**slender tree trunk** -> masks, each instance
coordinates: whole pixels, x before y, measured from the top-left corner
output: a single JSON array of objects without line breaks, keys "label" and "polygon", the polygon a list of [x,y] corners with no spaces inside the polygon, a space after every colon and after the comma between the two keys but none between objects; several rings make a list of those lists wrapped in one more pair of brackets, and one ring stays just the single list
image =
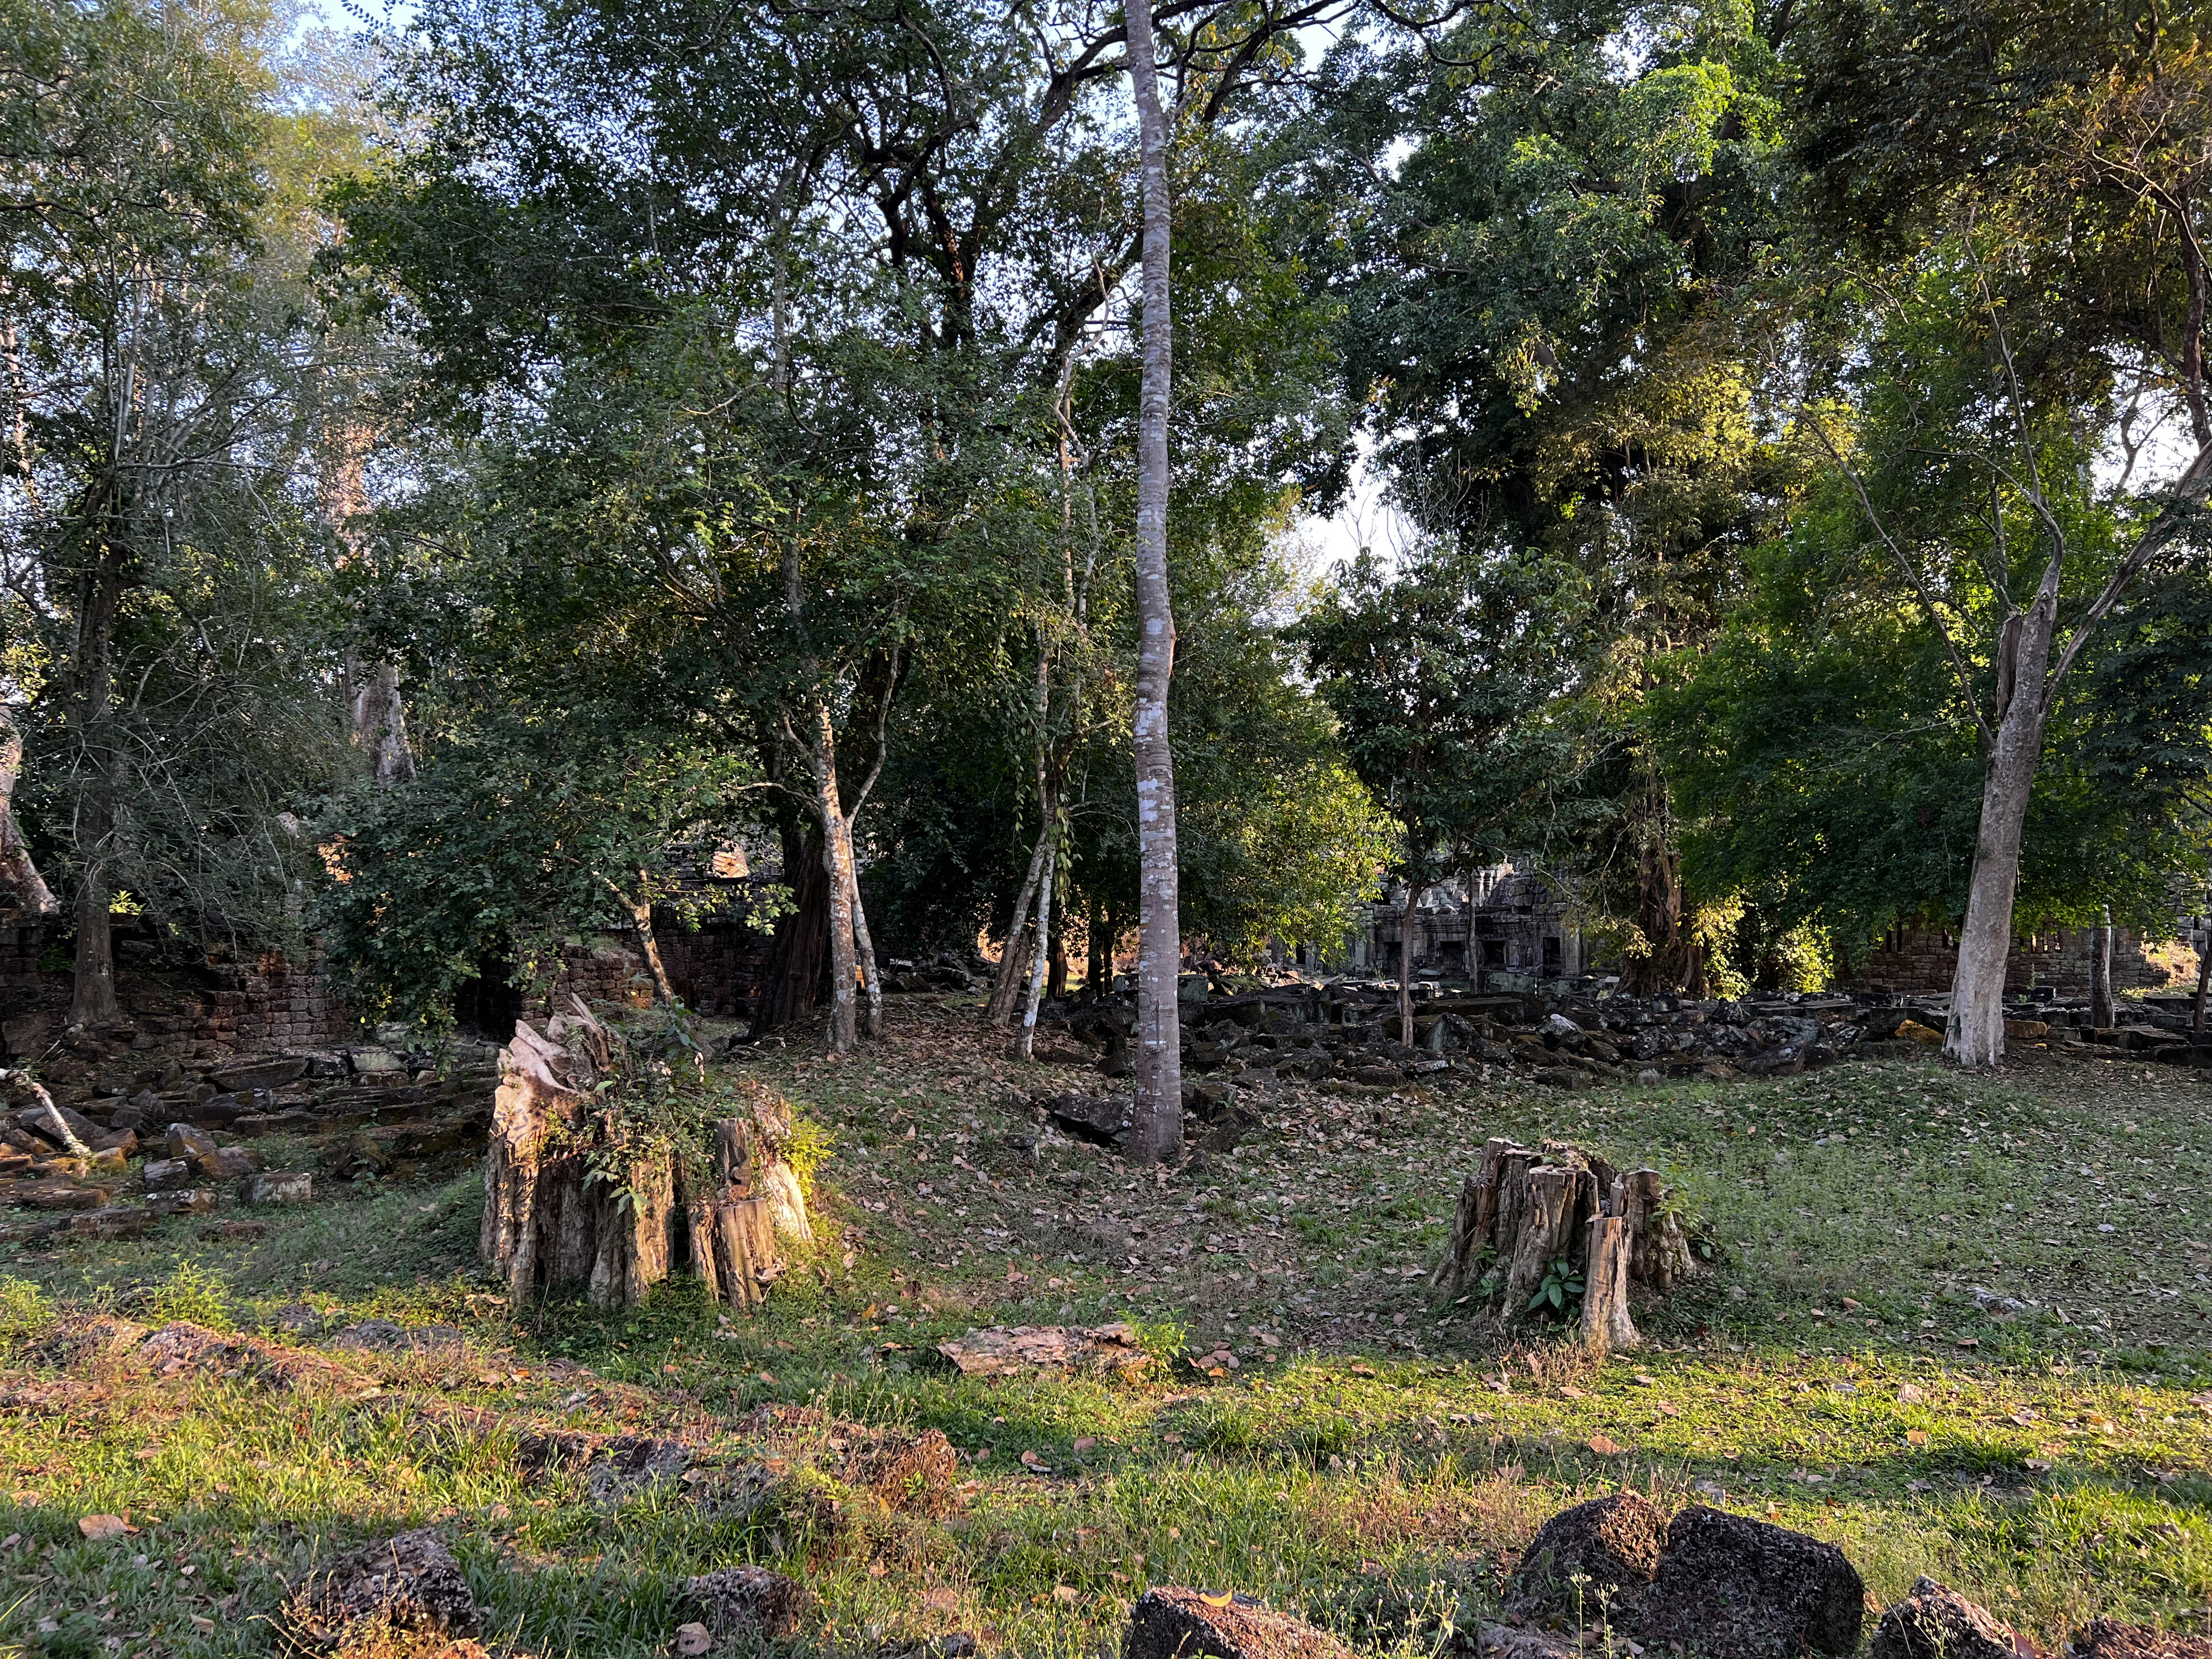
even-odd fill
[{"label": "slender tree trunk", "polygon": [[23,744],[12,708],[0,702],[0,911],[9,912],[17,922],[30,924],[51,920],[59,914],[59,903],[39,872],[14,813],[12,796],[22,766]]},{"label": "slender tree trunk", "polygon": [[850,817],[844,823],[848,866],[854,872],[851,900],[854,932],[859,971],[866,998],[865,1031],[871,1039],[882,1037],[884,1028],[883,987],[857,878],[857,863],[852,848]]},{"label": "slender tree trunk", "polygon": [[113,825],[112,761],[106,741],[106,708],[109,697],[112,630],[124,586],[121,550],[111,545],[103,549],[79,616],[75,666],[78,691],[75,725],[84,769],[74,838],[81,866],[77,902],[74,982],[70,1016],[71,1024],[95,1029],[120,1024],[123,1017],[114,983],[111,915],[114,887],[109,874]]},{"label": "slender tree trunk", "polygon": [[1030,970],[1024,1004],[1019,1046],[1020,1057],[1029,1060],[1033,1054],[1035,1030],[1048,967],[1048,949],[1054,880],[1057,854],[1056,834],[1048,848],[1041,879],[1036,906]]},{"label": "slender tree trunk", "polygon": [[1999,676],[2011,688],[1985,763],[1984,791],[1966,912],[1960,934],[1944,1050],[1963,1066],[1990,1066],[2001,1063],[2004,1054],[2003,1000],[2023,827],[2039,757],[2045,719],[2045,681],[2056,613],[2057,568],[2054,560],[2033,607],[2022,615],[2013,641],[2011,672]]},{"label": "slender tree trunk", "polygon": [[1401,1042],[1410,1048],[1413,1042],[1413,976],[1415,921],[1419,896],[1425,889],[1425,884],[1408,881],[1401,927],[1400,1007]]},{"label": "slender tree trunk", "polygon": [[1028,972],[1032,908],[1052,842],[1052,818],[1048,813],[1045,827],[1033,847],[1032,856],[1013,910],[987,1009],[987,1018],[994,1024],[1011,1024]]},{"label": "slender tree trunk", "polygon": [[1086,935],[1085,995],[1090,1001],[1096,1002],[1109,990],[1111,975],[1110,945],[1105,918],[1095,900],[1089,907],[1086,916]]},{"label": "slender tree trunk", "polygon": [[1180,1154],[1182,1139],[1178,977],[1180,944],[1177,836],[1168,705],[1175,642],[1168,566],[1167,518],[1170,487],[1168,436],[1171,369],[1168,131],[1158,85],[1150,0],[1130,0],[1127,9],[1129,59],[1139,117],[1142,158],[1142,353],[1138,448],[1137,604],[1140,633],[1134,716],[1140,896],[1136,1098],[1128,1153],[1137,1162],[1161,1162]]},{"label": "slender tree trunk", "polygon": [[2090,1000],[2093,1026],[2100,1030],[2110,1030],[2115,1024],[2112,974],[2113,947],[2113,933],[2109,905],[2102,908],[2100,922],[2091,930],[2090,953]]},{"label": "slender tree trunk", "polygon": [[[602,875],[600,878],[629,913],[640,939],[641,950],[659,1000],[673,1005],[679,1000],[668,975],[659,950],[653,921],[651,901],[631,898],[618,885]],[[648,891],[647,872],[641,869],[638,871],[640,893]]]},{"label": "slender tree trunk", "polygon": [[2212,988],[2212,916],[2209,916],[2197,948],[2200,960],[2193,1005],[2191,1028],[2194,1034],[2201,1037],[2206,1030],[2208,988]]},{"label": "slender tree trunk", "polygon": [[1049,970],[1044,994],[1056,1001],[1064,1001],[1069,994],[1070,960],[1066,940],[1068,917],[1064,892],[1066,884],[1062,882],[1063,896],[1055,902],[1058,926],[1050,929]]},{"label": "slender tree trunk", "polygon": [[855,889],[851,845],[840,802],[836,763],[835,740],[829,708],[817,702],[812,710],[813,739],[810,751],[813,767],[817,810],[823,826],[823,860],[829,884],[829,950],[831,998],[830,1047],[836,1053],[850,1053],[857,1041],[855,979],[857,972],[854,896]]}]

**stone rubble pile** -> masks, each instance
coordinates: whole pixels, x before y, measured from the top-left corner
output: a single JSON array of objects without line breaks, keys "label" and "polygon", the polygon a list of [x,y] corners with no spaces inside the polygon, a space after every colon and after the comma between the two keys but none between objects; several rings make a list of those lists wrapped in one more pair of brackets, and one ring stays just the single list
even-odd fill
[{"label": "stone rubble pile", "polygon": [[[211,1213],[227,1199],[253,1206],[307,1202],[318,1173],[338,1180],[399,1172],[428,1160],[482,1151],[489,1127],[492,1090],[491,1049],[465,1044],[439,1058],[382,1046],[254,1055],[222,1051],[150,1065],[125,1042],[74,1030],[58,1040],[77,1063],[61,1068],[71,1080],[47,1084],[53,1067],[42,1061],[40,1074],[0,1069],[0,1205],[53,1214],[58,1218],[0,1231],[16,1239],[60,1231],[106,1237],[139,1231],[163,1215]],[[252,1143],[270,1134],[308,1137],[319,1143],[316,1170],[271,1170]]]}]

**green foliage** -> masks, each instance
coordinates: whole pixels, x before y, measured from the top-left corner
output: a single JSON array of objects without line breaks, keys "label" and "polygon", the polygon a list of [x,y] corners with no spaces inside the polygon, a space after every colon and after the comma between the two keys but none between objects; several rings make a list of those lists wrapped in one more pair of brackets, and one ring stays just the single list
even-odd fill
[{"label": "green foliage", "polygon": [[46,1334],[57,1317],[54,1305],[44,1289],[37,1283],[11,1275],[0,1279],[0,1352],[12,1354]]},{"label": "green foliage", "polygon": [[1568,1258],[1555,1258],[1547,1264],[1543,1279],[1528,1304],[1528,1311],[1546,1311],[1549,1316],[1563,1319],[1571,1317],[1571,1304],[1579,1304],[1585,1293],[1584,1279]]},{"label": "green foliage", "polygon": [[222,1332],[232,1328],[231,1293],[226,1281],[197,1258],[177,1255],[167,1276],[143,1290],[138,1303],[150,1320],[158,1322],[188,1322]]},{"label": "green foliage", "polygon": [[[360,788],[334,803],[324,828],[329,867],[312,916],[350,1005],[365,1020],[398,1018],[430,1025],[449,1021],[452,989],[511,950],[517,984],[543,984],[558,966],[557,945],[566,936],[634,921],[641,908],[692,922],[728,902],[724,890],[686,878],[701,854],[740,819],[739,799],[752,780],[746,762],[694,740],[640,731],[620,711],[593,705],[505,723],[440,746],[404,786]],[[761,920],[775,914],[755,900]]]}]

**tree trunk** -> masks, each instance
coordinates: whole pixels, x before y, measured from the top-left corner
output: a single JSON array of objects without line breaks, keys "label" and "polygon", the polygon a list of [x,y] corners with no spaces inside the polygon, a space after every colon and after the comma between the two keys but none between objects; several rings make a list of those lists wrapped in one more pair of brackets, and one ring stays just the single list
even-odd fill
[{"label": "tree trunk", "polygon": [[1401,1042],[1410,1048],[1413,1041],[1413,939],[1419,897],[1425,888],[1424,884],[1408,880],[1401,926],[1400,1008],[1401,1020]]},{"label": "tree trunk", "polygon": [[2212,986],[2212,915],[2208,915],[2206,927],[2200,938],[2198,947],[2200,961],[2192,1011],[2192,1032],[2201,1037],[2206,1030],[2208,988]]},{"label": "tree trunk", "polygon": [[1038,890],[1033,939],[1030,951],[1031,962],[1019,1040],[1019,1054],[1024,1060],[1033,1057],[1035,1032],[1048,964],[1048,951],[1045,947],[1048,933],[1058,842],[1055,835],[1048,845]]},{"label": "tree trunk", "polygon": [[1542,1164],[1528,1170],[1518,1226],[1504,1290],[1505,1309],[1514,1315],[1527,1310],[1530,1300],[1542,1283],[1552,1261],[1573,1257],[1577,1189],[1586,1176],[1572,1168]]},{"label": "tree trunk", "polygon": [[750,1031],[757,1037],[806,1017],[817,1006],[829,924],[829,885],[822,843],[814,829],[805,833],[787,835],[785,875],[793,889],[794,908],[778,920],[767,968],[755,1006]]},{"label": "tree trunk", "polygon": [[1085,992],[1087,1000],[1095,1002],[1109,993],[1111,973],[1110,939],[1105,915],[1094,901],[1088,909],[1086,919],[1086,946]]},{"label": "tree trunk", "polygon": [[816,808],[823,826],[823,859],[828,884],[828,951],[831,994],[830,1048],[835,1053],[850,1053],[857,1041],[856,992],[857,962],[854,899],[855,886],[851,844],[840,802],[831,715],[826,706],[817,702],[811,712],[813,738],[810,750],[815,781]]},{"label": "tree trunk", "polygon": [[109,872],[113,830],[113,758],[108,750],[106,730],[110,691],[112,630],[125,584],[119,549],[104,547],[79,617],[74,667],[77,693],[73,721],[83,767],[74,839],[80,867],[74,978],[70,1023],[94,1030],[120,1024],[123,1017],[114,983],[111,915],[114,888]]},{"label": "tree trunk", "polygon": [[987,1018],[994,1024],[1010,1024],[1028,974],[1032,908],[1053,837],[1053,819],[1048,812],[1045,825],[1033,847],[1032,855],[1012,915],[987,1009]]},{"label": "tree trunk", "polygon": [[1067,912],[1064,897],[1059,902],[1057,912],[1059,926],[1050,930],[1049,969],[1045,994],[1055,1001],[1065,1001],[1069,993],[1071,962],[1066,943]]},{"label": "tree trunk", "polygon": [[23,744],[12,707],[0,702],[0,913],[25,926],[51,920],[59,914],[60,905],[37,869],[15,816],[12,799],[22,763]]},{"label": "tree trunk", "polygon": [[2113,936],[2110,908],[2107,905],[2101,909],[2100,922],[2091,930],[2090,951],[2090,1000],[2092,1026],[2099,1030],[2109,1030],[2116,1024],[2112,980]]},{"label": "tree trunk", "polygon": [[352,740],[363,755],[373,781],[386,787],[414,778],[416,770],[406,729],[396,665],[387,661],[364,667],[356,651],[348,650],[344,660]]},{"label": "tree trunk", "polygon": [[[675,1005],[679,1000],[667,973],[659,947],[652,916],[652,906],[649,900],[642,902],[631,898],[611,881],[605,882],[629,913],[639,936],[642,952],[659,1000]],[[641,892],[647,890],[647,872],[641,869],[637,872]]]},{"label": "tree trunk", "polygon": [[1985,765],[1984,789],[1966,913],[1959,943],[1944,1051],[1962,1065],[1990,1067],[2001,1062],[2004,1054],[2003,999],[2023,826],[2039,762],[2044,725],[2044,684],[2057,606],[2057,566],[2053,563],[2033,607],[2019,618],[2011,672],[2000,677],[2011,686]]},{"label": "tree trunk", "polygon": [[857,878],[857,865],[853,854],[848,817],[845,824],[848,867],[854,872],[850,898],[858,969],[866,997],[865,1032],[872,1040],[883,1036],[884,1026],[883,985]]},{"label": "tree trunk", "polygon": [[1140,908],[1135,1107],[1127,1153],[1135,1161],[1158,1163],[1180,1155],[1182,1146],[1178,976],[1181,954],[1176,816],[1167,710],[1176,638],[1169,585],[1167,521],[1170,485],[1168,438],[1172,355],[1170,280],[1169,134],[1158,86],[1150,0],[1129,0],[1127,10],[1129,58],[1139,125],[1142,162],[1142,357],[1139,392],[1136,583],[1139,644],[1133,725],[1139,838]]}]

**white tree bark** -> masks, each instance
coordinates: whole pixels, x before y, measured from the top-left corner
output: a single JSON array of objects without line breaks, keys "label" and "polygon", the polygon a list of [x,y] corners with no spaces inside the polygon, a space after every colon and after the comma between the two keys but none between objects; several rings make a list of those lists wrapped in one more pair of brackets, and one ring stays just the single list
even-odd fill
[{"label": "white tree bark", "polygon": [[2099,924],[2092,930],[2090,974],[2092,1023],[2098,1030],[2110,1029],[2115,1023],[2112,975],[2113,948],[2113,932],[2109,905],[2102,908]]},{"label": "white tree bark", "polygon": [[1135,1107],[1128,1152],[1138,1162],[1162,1162],[1181,1153],[1182,1133],[1178,984],[1180,937],[1176,819],[1167,708],[1175,643],[1167,557],[1167,517],[1170,486],[1168,428],[1171,373],[1168,131],[1158,82],[1150,0],[1127,0],[1128,53],[1140,131],[1143,222],[1141,259],[1143,307],[1139,408],[1136,579],[1139,642],[1134,718],[1140,893]]},{"label": "white tree bark", "polygon": [[20,922],[36,923],[52,919],[59,914],[60,905],[36,867],[14,814],[12,797],[22,763],[23,745],[12,708],[0,702],[0,912],[9,912]]},{"label": "white tree bark", "polygon": [[1403,911],[1400,963],[1401,1042],[1410,1048],[1413,1042],[1413,1016],[1412,987],[1415,929],[1419,900],[1425,885],[1408,880]]},{"label": "white tree bark", "polygon": [[1034,1039],[1048,960],[1049,925],[1057,849],[1056,824],[1048,824],[1048,842],[1036,905],[1030,968],[1019,1041],[1019,1055],[1024,1060],[1033,1058]]}]

